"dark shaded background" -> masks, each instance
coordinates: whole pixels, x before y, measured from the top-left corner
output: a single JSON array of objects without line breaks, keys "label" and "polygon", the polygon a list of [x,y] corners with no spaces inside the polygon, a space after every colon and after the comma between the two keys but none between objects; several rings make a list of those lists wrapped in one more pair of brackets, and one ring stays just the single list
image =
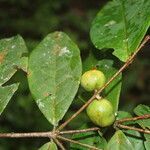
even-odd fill
[{"label": "dark shaded background", "polygon": [[[89,36],[89,32],[91,23],[96,14],[99,10],[107,1],[105,0],[75,0],[31,0],[0,0],[0,38],[4,38],[12,36],[19,34],[24,38],[26,42],[30,52],[39,42],[42,39],[49,33],[54,31],[59,30],[66,32],[78,45],[81,50],[81,54],[84,59],[88,54],[89,50],[94,50],[94,47],[91,42]],[[8,106],[3,113],[0,118],[0,132],[18,132],[41,131],[46,131],[51,129],[51,126],[41,113],[36,105],[29,92],[26,78],[26,74],[19,70],[11,80],[10,82],[22,82],[18,91],[13,97]],[[124,110],[132,112],[133,108],[140,103],[150,105],[150,55],[149,48],[150,50],[150,45],[147,45],[138,55],[136,59],[130,67],[124,74],[122,92],[120,100],[120,110]],[[0,150],[34,150],[36,149],[48,140],[46,139],[21,139],[17,140],[13,139],[0,139]],[[87,119],[85,114],[83,113],[79,117],[74,120],[68,127],[73,129],[77,128]],[[66,116],[66,118],[79,108],[80,103],[76,103],[71,106],[70,110]]]}]

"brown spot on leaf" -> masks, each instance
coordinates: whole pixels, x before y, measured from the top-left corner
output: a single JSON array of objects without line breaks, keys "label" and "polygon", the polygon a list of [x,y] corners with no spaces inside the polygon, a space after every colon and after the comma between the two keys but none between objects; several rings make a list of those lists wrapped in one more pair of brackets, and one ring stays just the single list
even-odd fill
[{"label": "brown spot on leaf", "polygon": [[31,76],[32,73],[28,71],[27,74],[28,77]]},{"label": "brown spot on leaf", "polygon": [[6,53],[5,52],[1,52],[0,55],[0,65],[2,63],[5,57]]},{"label": "brown spot on leaf", "polygon": [[61,37],[61,32],[55,32],[54,35],[55,38],[58,39]]},{"label": "brown spot on leaf", "polygon": [[61,49],[59,45],[55,45],[54,47],[53,54],[55,55],[59,55]]},{"label": "brown spot on leaf", "polygon": [[44,93],[44,96],[47,97],[51,95],[50,93]]}]

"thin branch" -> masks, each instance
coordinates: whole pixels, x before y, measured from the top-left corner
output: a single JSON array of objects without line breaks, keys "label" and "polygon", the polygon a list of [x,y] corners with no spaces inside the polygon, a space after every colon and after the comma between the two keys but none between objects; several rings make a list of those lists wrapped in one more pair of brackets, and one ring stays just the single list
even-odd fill
[{"label": "thin branch", "polygon": [[122,125],[122,123],[130,121],[134,121],[138,120],[149,119],[150,118],[150,114],[146,114],[146,115],[139,116],[131,118],[126,118],[118,120],[117,120],[114,125],[115,129],[116,127],[130,130],[134,130],[140,132],[148,134],[150,134],[150,130],[146,129],[143,129],[130,126]]},{"label": "thin branch", "polygon": [[73,130],[63,131],[59,132],[60,136],[62,134],[74,134],[87,132],[94,131],[98,131],[100,129],[97,127],[93,127],[95,128],[91,128],[79,130]]},{"label": "thin branch", "polygon": [[70,142],[71,143],[77,144],[90,149],[95,150],[102,150],[100,149],[99,149],[93,146],[91,146],[87,144],[81,143],[77,141],[70,139],[60,136],[57,136],[57,138],[61,140]]},{"label": "thin branch", "polygon": [[126,118],[118,120],[117,120],[115,124],[119,124],[130,121],[133,121],[145,119],[149,119],[150,118],[150,114],[146,114],[148,115],[139,116],[130,118]]},{"label": "thin branch", "polygon": [[62,124],[58,127],[57,131],[59,131],[63,129],[67,124],[80,114],[94,99],[95,97],[95,95],[93,95],[80,109],[75,113],[67,120]]},{"label": "thin branch", "polygon": [[150,134],[150,130],[138,128],[130,126],[123,125],[121,124],[117,124],[116,127],[124,129],[132,130],[140,132],[147,134]]},{"label": "thin branch", "polygon": [[96,131],[100,129],[96,127],[92,128],[79,130],[71,130],[59,132],[55,131],[49,132],[39,132],[23,133],[0,133],[0,138],[37,138],[41,137],[46,138],[52,138],[54,139],[58,136],[56,135],[62,134],[60,135],[65,134],[83,133],[82,132]]},{"label": "thin branch", "polygon": [[53,138],[57,135],[54,134],[54,132],[33,132],[29,133],[0,133],[0,138],[36,138],[40,137],[49,138]]},{"label": "thin branch", "polygon": [[54,140],[56,144],[60,147],[61,150],[66,150],[62,143],[60,141],[55,138],[52,140]]},{"label": "thin branch", "polygon": [[117,72],[110,78],[108,82],[105,83],[105,84],[101,89],[94,93],[94,94],[82,107],[67,120],[62,124],[58,127],[57,131],[61,130],[71,121],[81,113],[91,102],[95,99],[97,95],[101,93],[116,77],[122,72],[126,69],[133,60],[137,54],[144,46],[150,39],[150,36],[146,36],[144,40],[139,47],[129,58],[126,62],[118,71],[119,72]]}]

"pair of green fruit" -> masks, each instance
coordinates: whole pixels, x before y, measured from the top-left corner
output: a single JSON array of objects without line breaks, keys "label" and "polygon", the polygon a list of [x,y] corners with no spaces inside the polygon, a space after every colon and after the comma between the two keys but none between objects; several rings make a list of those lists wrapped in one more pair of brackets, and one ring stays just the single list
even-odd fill
[{"label": "pair of green fruit", "polygon": [[[99,99],[94,99],[88,106],[86,110],[87,112],[87,114],[93,123],[101,127],[104,127],[109,126],[114,122],[115,118],[115,116],[112,104],[107,99],[103,99],[97,100]],[[100,89],[105,83],[106,79],[104,73],[98,70],[91,70],[84,73],[81,78],[81,86],[87,91],[91,91]]]}]

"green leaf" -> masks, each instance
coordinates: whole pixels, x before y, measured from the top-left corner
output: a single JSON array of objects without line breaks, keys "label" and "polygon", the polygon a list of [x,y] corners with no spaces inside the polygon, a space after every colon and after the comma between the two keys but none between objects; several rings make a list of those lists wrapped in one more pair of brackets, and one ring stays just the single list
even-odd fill
[{"label": "green leaf", "polygon": [[[141,116],[146,114],[150,114],[150,107],[145,105],[139,104],[141,105],[139,105],[134,109],[134,113],[138,116]],[[148,128],[150,129],[150,119],[145,119],[141,120],[138,120],[136,121],[141,127],[145,129]]]},{"label": "green leaf", "polygon": [[116,131],[116,132],[110,140],[106,148],[106,150],[135,150],[130,142],[121,130],[120,130]]},{"label": "green leaf", "polygon": [[134,149],[135,150],[145,150],[143,138],[139,132],[132,130],[127,130],[123,132],[127,135],[126,136],[131,143]]},{"label": "green leaf", "polygon": [[61,32],[55,32],[48,35],[32,52],[29,58],[28,79],[30,89],[33,96],[37,104],[42,112],[48,120],[50,122],[57,127],[58,122],[63,118],[69,107],[74,98],[79,86],[81,74],[81,62],[79,49],[76,45],[65,33]]},{"label": "green leaf", "polygon": [[126,118],[132,118],[132,115],[128,112],[122,111],[118,111],[117,116],[117,120],[118,120]]},{"label": "green leaf", "polygon": [[[96,132],[92,131],[90,132],[81,133],[77,134],[74,134],[72,138],[73,139],[81,143],[87,144],[91,146],[98,147],[96,148],[104,149],[106,147],[107,143],[105,139],[106,138],[104,138]],[[90,150],[88,149],[76,144],[71,144],[70,146],[70,150]],[[79,129],[85,129],[90,127],[86,124],[84,125]]]},{"label": "green leaf", "polygon": [[58,149],[55,143],[53,142],[49,142],[45,144],[40,148],[38,149],[40,150],[58,150]]},{"label": "green leaf", "polygon": [[22,37],[18,35],[17,36],[13,36],[15,37],[0,40],[0,86],[9,80],[14,74],[17,70],[17,65],[21,58],[24,53],[27,53],[27,49],[24,41]]},{"label": "green leaf", "polygon": [[150,141],[150,134],[144,134],[145,139]]},{"label": "green leaf", "polygon": [[20,70],[21,69],[25,72],[27,72],[28,66],[28,57],[23,57],[17,62],[17,66]]},{"label": "green leaf", "polygon": [[94,68],[97,67],[98,61],[99,61],[92,52],[90,52],[88,57],[83,61],[83,72],[85,72]]},{"label": "green leaf", "polygon": [[[97,69],[102,71],[105,74],[107,81],[119,70],[114,67],[114,63],[113,60],[107,59],[97,60],[91,53],[88,58],[85,61],[83,65],[84,71],[86,71],[92,69],[96,67]],[[118,108],[120,94],[121,88],[121,81],[122,75],[120,75],[110,83],[108,87],[105,88],[105,92],[104,97],[106,97],[112,104],[114,108],[115,112],[117,112]]]},{"label": "green leaf", "polygon": [[146,150],[150,150],[150,141],[146,141],[144,142]]},{"label": "green leaf", "polygon": [[129,56],[136,50],[144,36],[150,24],[150,4],[149,0],[114,0],[112,1],[107,3],[103,8],[97,15],[92,24],[91,30],[90,33],[91,39],[96,48],[100,49],[107,48],[113,48],[114,50],[113,54],[123,61],[126,61]]},{"label": "green leaf", "polygon": [[144,134],[144,136],[146,140],[144,143],[146,150],[149,150],[150,148],[150,134]]},{"label": "green leaf", "polygon": [[[114,108],[115,112],[117,112],[118,108],[120,95],[121,89],[121,83],[122,75],[120,75],[110,83],[109,86],[108,85],[105,89],[105,95],[107,99],[111,102]],[[99,70],[101,70],[105,74],[107,81],[119,70],[113,67],[113,61],[111,60],[105,59],[100,61],[99,60],[98,66]]]},{"label": "green leaf", "polygon": [[8,86],[2,87],[0,85],[0,116],[1,114],[10,100],[13,95],[18,88],[19,84],[13,84]]}]

